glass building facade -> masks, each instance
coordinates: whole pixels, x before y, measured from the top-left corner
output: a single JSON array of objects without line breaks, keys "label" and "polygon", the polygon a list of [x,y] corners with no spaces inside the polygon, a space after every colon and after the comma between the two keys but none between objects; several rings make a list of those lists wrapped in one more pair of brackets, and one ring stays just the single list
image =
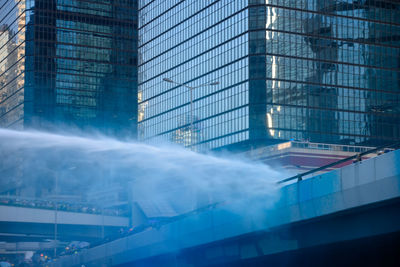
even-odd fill
[{"label": "glass building facade", "polygon": [[[314,142],[372,145],[394,142],[400,140],[400,5],[399,1],[379,0],[245,0],[241,1],[221,0],[186,1],[172,0],[139,0],[139,48],[138,135],[141,140],[168,140],[201,149],[213,149],[230,146],[235,147],[273,143],[282,140],[308,140]],[[164,78],[192,87],[218,81],[220,85],[199,87],[193,90],[173,83],[165,83]]]},{"label": "glass building facade", "polygon": [[92,1],[76,0],[0,0],[0,126],[19,129],[32,127],[39,128],[47,128],[62,125],[72,125],[78,128],[90,128],[113,134],[135,134],[137,115],[137,0],[98,0]]}]

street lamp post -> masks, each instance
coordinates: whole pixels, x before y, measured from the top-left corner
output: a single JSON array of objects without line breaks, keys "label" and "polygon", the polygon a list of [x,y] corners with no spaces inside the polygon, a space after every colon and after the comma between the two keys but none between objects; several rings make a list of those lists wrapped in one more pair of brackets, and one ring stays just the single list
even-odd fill
[{"label": "street lamp post", "polygon": [[210,83],[207,83],[196,86],[189,86],[184,83],[179,83],[168,78],[163,78],[163,81],[181,86],[186,87],[188,90],[189,88],[190,96],[190,145],[192,150],[193,148],[193,133],[194,129],[193,124],[193,90],[199,88],[207,86],[214,86],[219,84],[219,82],[218,81]]},{"label": "street lamp post", "polygon": [[57,241],[58,221],[58,203],[57,199],[58,195],[58,174],[56,174],[55,177],[55,193],[56,197],[55,202],[55,215],[54,232],[54,258],[58,257],[57,256]]},{"label": "street lamp post", "polygon": [[[58,205],[59,191],[58,187],[59,179],[59,175],[54,169],[53,172],[55,181],[54,194],[55,196],[54,201],[55,206],[54,209],[54,258],[58,257],[57,256],[57,250],[58,240],[57,242],[58,236]],[[72,166],[66,169],[69,170],[71,170],[69,171],[76,169],[76,166]]]}]

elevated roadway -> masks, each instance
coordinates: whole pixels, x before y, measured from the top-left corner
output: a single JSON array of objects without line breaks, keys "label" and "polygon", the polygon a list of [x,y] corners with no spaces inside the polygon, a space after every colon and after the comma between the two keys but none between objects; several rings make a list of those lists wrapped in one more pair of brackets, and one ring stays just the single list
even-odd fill
[{"label": "elevated roadway", "polygon": [[100,239],[105,235],[111,234],[117,232],[119,228],[129,226],[129,218],[120,216],[113,216],[98,214],[92,214],[80,212],[57,211],[53,210],[36,208],[21,207],[6,205],[0,205],[0,240],[10,242],[20,241],[21,242],[36,242],[45,239],[53,239],[55,231],[55,224],[57,224],[57,236],[59,240],[84,240],[91,241]]},{"label": "elevated roadway", "polygon": [[333,246],[329,251],[340,251],[331,255],[331,260],[345,260],[353,258],[359,261],[368,259],[367,255],[363,258],[356,252],[364,248],[367,252],[387,251],[387,246],[395,244],[400,231],[400,149],[368,160],[363,161],[320,175],[281,187],[279,191],[279,199],[273,206],[256,213],[237,214],[229,204],[211,210],[195,213],[159,227],[155,227],[81,252],[76,255],[61,257],[53,266],[141,266],[207,266],[211,265],[244,266],[257,263],[264,264],[278,255],[285,255],[279,260],[291,258],[297,252],[304,252],[302,260],[318,259],[318,248]]}]

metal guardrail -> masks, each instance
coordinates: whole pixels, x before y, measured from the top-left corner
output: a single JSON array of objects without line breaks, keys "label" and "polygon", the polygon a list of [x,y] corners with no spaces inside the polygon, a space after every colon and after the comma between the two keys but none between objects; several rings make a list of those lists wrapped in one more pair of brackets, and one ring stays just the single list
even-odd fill
[{"label": "metal guardrail", "polygon": [[281,184],[287,182],[298,179],[297,180],[298,182],[303,180],[303,177],[326,169],[354,159],[357,159],[357,161],[361,161],[363,156],[379,151],[387,149],[397,149],[400,145],[400,141],[399,143],[395,143],[391,145],[387,145],[379,147],[374,148],[363,152],[362,153],[358,153],[354,155],[340,160],[323,166],[317,168],[297,175],[287,178],[277,182],[277,184]]},{"label": "metal guardrail", "polygon": [[321,150],[331,151],[346,152],[351,152],[360,153],[376,148],[374,147],[359,146],[353,145],[332,144],[322,143],[304,142],[298,141],[291,141],[291,147],[296,148],[314,149]]},{"label": "metal guardrail", "polygon": [[43,199],[15,196],[0,195],[0,206],[9,206],[29,208],[43,209],[50,210],[55,210],[56,208],[60,211],[73,212],[89,214],[116,216],[124,216],[124,211],[117,209],[107,209],[101,206],[95,205],[91,203],[86,202],[70,201],[61,200]]},{"label": "metal guardrail", "polygon": [[327,151],[344,152],[348,152],[361,153],[375,148],[376,147],[371,147],[351,145],[334,144],[322,143],[317,143],[305,141],[289,141],[256,149],[244,152],[242,153],[251,157],[255,156],[255,157],[273,152],[280,151],[286,149],[294,148],[303,149],[311,149]]}]

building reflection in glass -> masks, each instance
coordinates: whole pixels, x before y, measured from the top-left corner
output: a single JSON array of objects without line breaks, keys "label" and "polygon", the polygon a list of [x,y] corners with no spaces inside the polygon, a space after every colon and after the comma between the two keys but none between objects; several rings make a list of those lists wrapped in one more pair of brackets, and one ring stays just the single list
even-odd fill
[{"label": "building reflection in glass", "polygon": [[162,76],[188,83],[200,83],[219,80],[221,86],[196,91],[194,102],[197,123],[201,123],[197,146],[212,149],[228,146],[235,147],[265,145],[281,140],[307,140],[315,142],[373,145],[394,142],[400,138],[400,4],[396,1],[279,0],[215,1],[156,1],[139,3],[139,90],[147,107],[139,124],[141,140],[173,140],[176,133],[186,132],[180,118],[189,111],[189,100],[181,88],[163,84]]},{"label": "building reflection in glass", "polygon": [[3,2],[0,12],[1,35],[0,40],[0,62],[1,75],[0,100],[0,126],[16,128],[29,127],[50,129],[60,125],[72,125],[79,128],[93,128],[107,133],[124,134],[134,134],[137,115],[137,0],[99,1],[55,0],[26,0],[20,1],[8,0]]}]

